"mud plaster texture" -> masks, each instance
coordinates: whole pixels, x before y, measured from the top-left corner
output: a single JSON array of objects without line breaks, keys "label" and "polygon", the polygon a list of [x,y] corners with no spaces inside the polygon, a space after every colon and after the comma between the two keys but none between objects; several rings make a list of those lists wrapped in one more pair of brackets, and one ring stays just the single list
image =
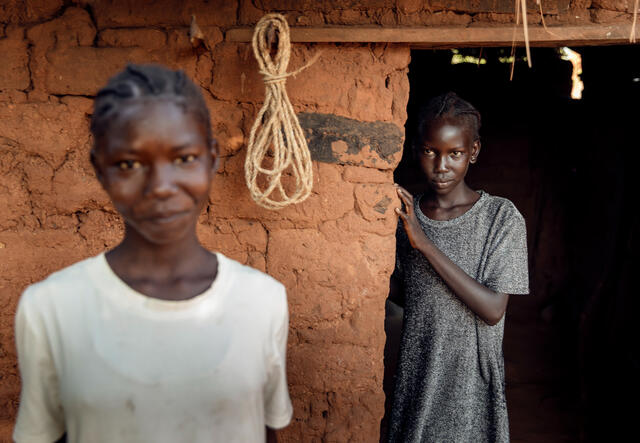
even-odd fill
[{"label": "mud plaster texture", "polygon": [[[289,384],[295,410],[293,423],[279,435],[284,442],[376,441],[383,411],[382,374],[384,302],[393,265],[396,198],[392,189],[393,171],[400,159],[409,88],[407,76],[410,48],[391,45],[294,45],[290,67],[296,69],[322,49],[320,61],[287,82],[287,90],[309,138],[314,162],[314,193],[305,203],[276,212],[258,208],[251,200],[244,183],[243,168],[248,131],[263,99],[263,85],[249,45],[224,43],[224,32],[231,27],[253,25],[265,12],[284,12],[293,26],[350,25],[406,26],[419,25],[469,26],[513,21],[510,1],[327,0],[180,0],[145,2],[133,0],[7,0],[0,5],[0,289],[0,441],[9,441],[17,410],[20,385],[13,336],[13,319],[18,298],[24,287],[61,268],[117,244],[123,233],[121,221],[95,178],[87,157],[91,144],[88,123],[96,90],[128,62],[156,62],[182,69],[202,87],[212,115],[212,124],[222,150],[222,161],[206,211],[202,215],[197,229],[204,245],[275,276],[288,287],[291,322],[288,353]],[[544,2],[548,24],[629,20],[632,0],[560,0]],[[207,39],[195,49],[188,40],[188,23],[193,12]],[[535,5],[531,2],[532,22],[536,23]]]}]

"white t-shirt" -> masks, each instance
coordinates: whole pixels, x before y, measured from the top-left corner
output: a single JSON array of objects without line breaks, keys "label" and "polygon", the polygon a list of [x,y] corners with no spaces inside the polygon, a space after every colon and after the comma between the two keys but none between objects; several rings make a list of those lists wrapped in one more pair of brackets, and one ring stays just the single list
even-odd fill
[{"label": "white t-shirt", "polygon": [[167,301],[155,299],[136,292],[113,273],[103,254],[72,265],[27,288],[21,298],[16,316],[16,338],[22,382],[21,400],[14,436],[17,442],[54,442],[66,431],[69,443],[132,442],[262,442],[265,438],[265,425],[277,429],[288,425],[292,414],[285,373],[285,358],[288,323],[286,292],[284,286],[267,275],[218,254],[218,274],[211,287],[204,293],[186,301]]}]

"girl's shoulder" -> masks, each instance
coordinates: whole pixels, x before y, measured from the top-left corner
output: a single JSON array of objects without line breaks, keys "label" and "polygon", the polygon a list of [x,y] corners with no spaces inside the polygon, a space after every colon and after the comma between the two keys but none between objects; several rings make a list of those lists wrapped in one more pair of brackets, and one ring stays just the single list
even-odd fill
[{"label": "girl's shoulder", "polygon": [[492,195],[484,191],[479,191],[482,196],[483,203],[480,208],[482,214],[492,220],[501,220],[505,222],[510,220],[524,223],[524,218],[513,202],[507,198],[498,196]]},{"label": "girl's shoulder", "polygon": [[42,280],[30,285],[24,290],[22,298],[37,298],[53,293],[64,293],[70,290],[77,291],[91,279],[92,269],[96,267],[102,254],[80,261],[54,272]]},{"label": "girl's shoulder", "polygon": [[94,268],[99,264],[100,255],[82,260],[53,273],[44,279],[26,287],[20,298],[16,315],[43,317],[49,317],[60,311],[71,307],[76,309],[84,294],[91,290],[92,284],[92,276],[95,272]]},{"label": "girl's shoulder", "polygon": [[224,291],[230,293],[236,302],[243,303],[250,305],[264,313],[274,311],[278,312],[286,310],[287,302],[287,298],[286,289],[284,285],[273,277],[257,269],[241,263],[218,252],[217,255],[219,262],[219,277],[225,281],[220,281],[220,288],[225,287]]},{"label": "girl's shoulder", "polygon": [[257,269],[241,263],[218,252],[216,254],[220,263],[220,265],[226,267],[225,278],[232,278],[239,284],[250,286],[256,286],[265,289],[284,290],[284,285],[273,277]]}]

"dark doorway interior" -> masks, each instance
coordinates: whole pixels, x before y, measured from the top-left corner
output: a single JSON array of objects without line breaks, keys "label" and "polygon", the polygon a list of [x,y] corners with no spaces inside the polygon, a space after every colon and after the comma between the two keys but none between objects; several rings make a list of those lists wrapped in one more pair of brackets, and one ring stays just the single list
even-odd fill
[{"label": "dark doorway interior", "polygon": [[[570,99],[572,64],[561,59],[556,48],[532,48],[532,70],[521,60],[517,61],[513,81],[509,81],[509,48],[461,49],[458,54],[484,58],[485,64],[464,63],[452,64],[452,50],[413,51],[409,74],[411,91],[409,100],[405,157],[396,171],[395,180],[413,192],[420,192],[420,175],[412,166],[410,149],[416,108],[434,95],[452,90],[475,105],[483,115],[482,150],[477,164],[470,170],[468,178],[472,187],[511,199],[525,216],[528,230],[531,296],[512,296],[507,313],[504,347],[511,432],[513,442],[623,441],[635,434],[635,405],[639,397],[640,349],[635,318],[640,311],[639,292],[632,279],[639,262],[637,175],[640,145],[637,138],[640,119],[640,46],[573,48],[582,55],[584,91],[582,100]],[[385,354],[385,389],[390,399],[402,311],[388,302],[386,327],[388,339]]]}]

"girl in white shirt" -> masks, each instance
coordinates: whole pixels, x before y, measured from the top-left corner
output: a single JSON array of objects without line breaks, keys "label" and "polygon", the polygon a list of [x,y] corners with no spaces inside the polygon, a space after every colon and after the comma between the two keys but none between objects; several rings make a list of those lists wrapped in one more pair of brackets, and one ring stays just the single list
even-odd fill
[{"label": "girl in white shirt", "polygon": [[98,178],[124,220],[125,234],[121,243],[112,250],[70,266],[25,289],[16,315],[16,337],[22,383],[21,402],[13,438],[18,442],[54,442],[66,434],[67,442],[256,442],[276,439],[273,430],[288,425],[292,412],[285,376],[285,356],[288,322],[285,287],[270,277],[202,247],[196,235],[196,222],[207,201],[220,156],[212,135],[208,111],[200,91],[183,73],[152,65],[130,66],[110,80],[97,96],[91,126],[95,144],[90,156]]}]

